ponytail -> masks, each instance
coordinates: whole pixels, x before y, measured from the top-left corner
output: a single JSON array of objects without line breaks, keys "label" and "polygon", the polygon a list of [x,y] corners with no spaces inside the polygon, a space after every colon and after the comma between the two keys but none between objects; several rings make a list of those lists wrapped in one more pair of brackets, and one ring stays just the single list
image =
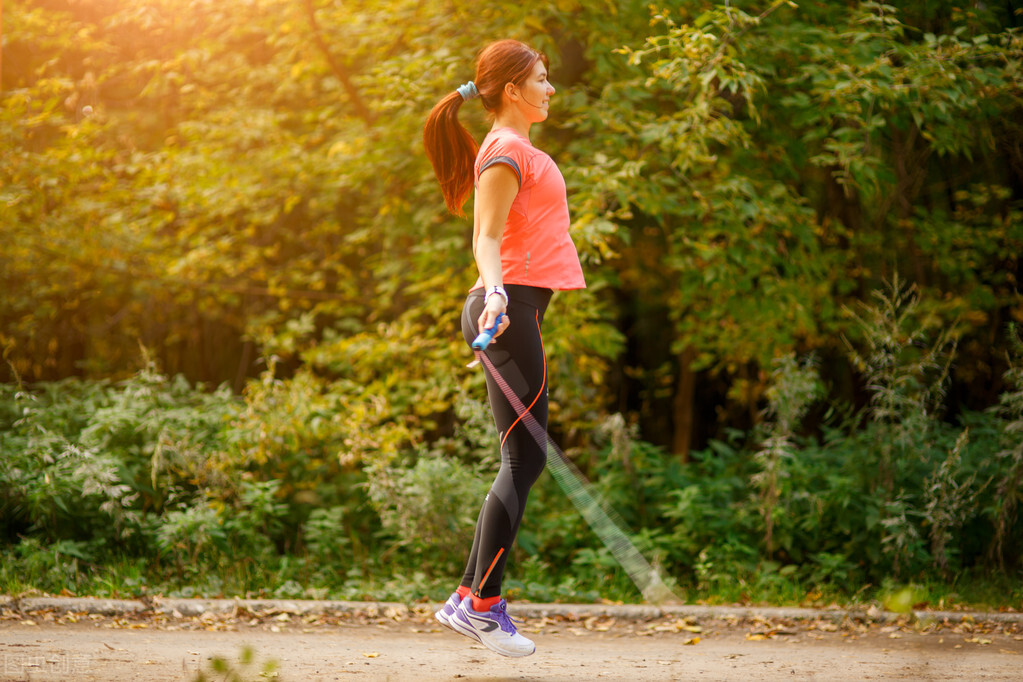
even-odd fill
[{"label": "ponytail", "polygon": [[473,137],[458,120],[458,112],[463,102],[478,96],[487,112],[497,112],[502,105],[501,93],[506,83],[521,83],[529,74],[538,60],[547,65],[547,57],[518,41],[508,39],[492,43],[482,50],[478,58],[475,78],[448,95],[434,106],[426,122],[423,135],[425,148],[441,187],[448,210],[455,215],[464,216],[463,207],[474,185],[474,165],[478,147]]},{"label": "ponytail", "polygon": [[473,187],[473,168],[478,147],[473,137],[458,120],[458,112],[464,100],[462,95],[455,91],[448,95],[434,106],[426,122],[423,135],[426,152],[440,184],[448,210],[455,215],[464,216],[463,207]]}]

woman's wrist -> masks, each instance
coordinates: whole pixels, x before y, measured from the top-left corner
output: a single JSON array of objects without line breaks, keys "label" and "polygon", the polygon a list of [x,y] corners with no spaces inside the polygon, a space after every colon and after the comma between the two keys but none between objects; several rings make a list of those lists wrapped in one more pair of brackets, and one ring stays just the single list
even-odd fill
[{"label": "woman's wrist", "polygon": [[500,284],[487,288],[484,298],[484,305],[486,305],[487,301],[495,294],[499,295],[504,301],[506,308],[509,302],[509,298],[505,289]]}]

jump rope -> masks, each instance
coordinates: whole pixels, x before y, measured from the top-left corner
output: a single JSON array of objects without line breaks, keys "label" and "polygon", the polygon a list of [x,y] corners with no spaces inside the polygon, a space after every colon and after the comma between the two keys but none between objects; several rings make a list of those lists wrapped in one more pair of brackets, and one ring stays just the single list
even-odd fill
[{"label": "jump rope", "polygon": [[542,450],[552,449],[556,456],[548,459],[548,467],[560,487],[627,574],[648,602],[655,604],[670,602],[684,602],[662,580],[658,571],[637,548],[625,530],[626,525],[619,515],[600,495],[591,483],[557,445],[503,378],[484,351],[493,339],[504,314],[499,314],[493,326],[482,331],[472,343],[476,359],[487,368],[502,392]]}]

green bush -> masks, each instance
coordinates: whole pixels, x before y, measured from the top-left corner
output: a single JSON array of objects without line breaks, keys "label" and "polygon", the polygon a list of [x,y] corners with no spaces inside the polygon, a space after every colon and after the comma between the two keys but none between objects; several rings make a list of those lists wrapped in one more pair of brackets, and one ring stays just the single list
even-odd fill
[{"label": "green bush", "polygon": [[[25,389],[0,385],[0,589],[103,593],[236,594],[394,598],[443,597],[461,571],[479,503],[499,463],[498,443],[486,402],[463,392],[456,394],[449,427],[433,437],[353,462],[345,441],[353,416],[331,414],[345,402],[346,384],[305,373],[279,380],[272,365],[240,398],[163,376],[150,365],[124,383],[68,381]],[[916,292],[895,285],[856,315],[863,321],[853,354],[868,379],[870,399],[861,411],[828,401],[812,363],[787,356],[775,363],[761,424],[748,432],[734,431],[684,460],[638,438],[636,428],[617,415],[603,418],[586,446],[569,452],[601,498],[620,514],[638,546],[683,594],[707,600],[793,602],[897,593],[908,580],[936,600],[976,579],[986,600],[1021,575],[1020,480],[1023,475],[1023,344],[1015,331],[1001,403],[994,409],[946,418],[939,408],[954,347],[920,330]],[[639,593],[553,480],[543,475],[532,494],[508,575],[509,593],[532,599],[640,599]],[[802,424],[811,405],[823,418],[815,429]]]}]

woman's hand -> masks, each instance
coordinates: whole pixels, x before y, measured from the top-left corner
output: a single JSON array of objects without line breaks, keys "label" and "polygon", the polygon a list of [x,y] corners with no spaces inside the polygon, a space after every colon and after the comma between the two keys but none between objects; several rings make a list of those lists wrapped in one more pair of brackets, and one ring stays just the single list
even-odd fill
[{"label": "woman's hand", "polygon": [[477,321],[479,330],[489,329],[493,326],[498,315],[502,314],[500,324],[493,337],[495,339],[501,335],[510,324],[510,319],[507,313],[507,308],[504,299],[501,295],[494,294],[489,296],[482,312]]}]

